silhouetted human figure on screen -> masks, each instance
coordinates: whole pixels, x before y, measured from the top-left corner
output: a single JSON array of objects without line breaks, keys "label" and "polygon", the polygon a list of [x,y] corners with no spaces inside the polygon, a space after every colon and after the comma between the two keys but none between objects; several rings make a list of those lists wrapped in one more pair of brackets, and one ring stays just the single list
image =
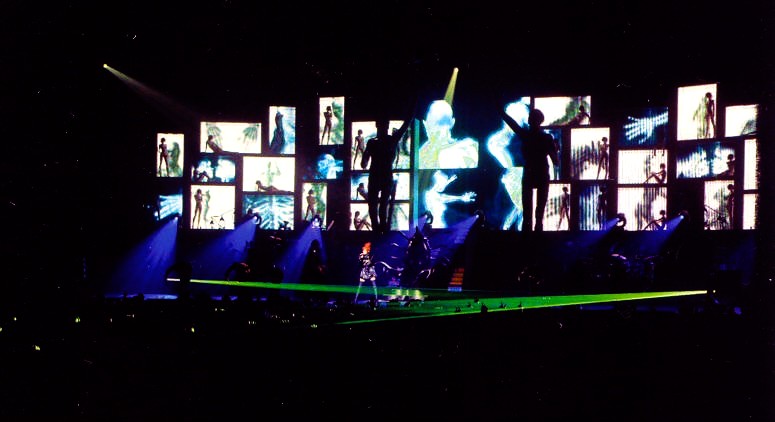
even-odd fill
[{"label": "silhouetted human figure on screen", "polygon": [[412,118],[405,119],[400,129],[392,134],[388,134],[388,120],[381,120],[377,121],[377,135],[369,140],[361,161],[361,168],[365,169],[369,166],[368,187],[368,199],[369,215],[374,231],[381,234],[387,233],[390,228],[388,224],[388,207],[392,192],[393,186],[392,165],[396,154],[397,144],[408,128]]},{"label": "silhouetted human figure on screen", "polygon": [[476,196],[475,192],[469,191],[459,195],[448,194],[444,192],[449,184],[457,180],[457,175],[453,175],[449,176],[441,170],[436,170],[432,176],[433,182],[431,186],[423,194],[423,198],[425,202],[425,206],[434,218],[438,218],[437,223],[439,227],[446,227],[446,223],[445,214],[449,203],[456,202],[462,202],[469,203],[474,201]]},{"label": "silhouetted human figure on screen", "polygon": [[596,179],[599,179],[601,169],[604,170],[604,179],[608,179],[609,163],[609,151],[608,153],[609,146],[607,137],[602,137],[601,141],[598,142],[598,146],[599,156],[598,160],[597,165],[598,166]]},{"label": "silhouetted human figure on screen", "polygon": [[710,138],[714,137],[716,132],[715,119],[715,114],[716,108],[715,101],[711,92],[707,92],[703,97],[693,117],[698,123],[698,138]]},{"label": "silhouetted human figure on screen", "polygon": [[285,143],[283,123],[283,115],[278,110],[275,115],[275,127],[271,141],[269,147],[271,152],[277,153],[281,153]]},{"label": "silhouetted human figure on screen", "polygon": [[578,110],[578,114],[568,123],[571,126],[588,125],[589,123],[590,115],[586,110],[584,105],[580,105]]},{"label": "silhouetted human figure on screen", "polygon": [[314,194],[314,190],[310,189],[306,198],[307,206],[305,213],[304,220],[313,217],[316,213],[316,206],[317,200]]},{"label": "silhouetted human figure on screen", "polygon": [[332,106],[327,106],[325,111],[323,113],[324,123],[321,135],[321,144],[324,144],[323,140],[327,137],[328,139],[328,143],[330,143],[331,132],[332,128],[333,120],[332,122],[333,116]]},{"label": "silhouetted human figure on screen", "polygon": [[354,145],[353,144],[354,150],[352,164],[352,168],[355,168],[359,154],[362,158],[363,153],[365,149],[365,140],[363,136],[363,130],[359,129],[356,136],[353,141]]},{"label": "silhouetted human figure on screen", "polygon": [[201,189],[197,189],[197,190],[194,196],[195,206],[193,216],[193,228],[201,228],[201,222],[203,207],[203,199],[204,197]]},{"label": "silhouetted human figure on screen", "polygon": [[360,182],[356,190],[357,194],[359,198],[358,199],[368,200],[368,194],[366,190],[365,186],[363,182]]},{"label": "silhouetted human figure on screen", "polygon": [[360,231],[364,229],[371,230],[371,226],[367,220],[367,217],[361,217],[360,211],[355,211],[353,218],[353,226],[356,231]]},{"label": "silhouetted human figure on screen", "polygon": [[649,180],[653,179],[658,184],[664,184],[666,180],[666,165],[661,162],[659,166],[660,170],[656,172],[651,172],[647,178],[643,183],[648,183]]},{"label": "silhouetted human figure on screen", "polygon": [[719,174],[719,177],[734,177],[735,173],[735,158],[734,154],[728,154],[727,159],[726,166],[727,164],[727,169],[723,172]]},{"label": "silhouetted human figure on screen", "polygon": [[559,230],[564,219],[567,223],[570,229],[570,222],[569,218],[570,214],[570,196],[567,186],[563,186],[562,189],[563,192],[560,198],[560,213],[559,220],[557,226],[557,230]]},{"label": "silhouetted human figure on screen", "polygon": [[666,230],[666,213],[664,209],[659,211],[660,217],[649,222],[643,230]]},{"label": "silhouetted human figure on screen", "polygon": [[205,152],[206,152],[208,146],[214,153],[218,153],[222,152],[222,148],[218,144],[213,135],[208,135],[208,139],[205,143]]},{"label": "silhouetted human figure on screen", "polygon": [[606,221],[607,201],[607,189],[605,185],[600,187],[600,192],[597,198],[596,213],[598,226],[600,230],[604,229]]},{"label": "silhouetted human figure on screen", "polygon": [[159,164],[158,173],[160,177],[162,174],[162,163],[166,169],[165,175],[169,177],[170,176],[169,167],[169,153],[165,138],[161,138],[159,148]]},{"label": "silhouetted human figure on screen", "polygon": [[543,218],[548,196],[550,175],[547,155],[551,160],[553,164],[559,163],[559,159],[553,137],[549,134],[544,132],[540,127],[544,120],[544,114],[538,109],[530,109],[527,129],[521,127],[501,106],[499,110],[502,118],[506,123],[519,137],[521,141],[521,151],[524,162],[524,167],[522,181],[522,206],[523,212],[522,231],[533,231],[533,189],[537,189],[537,198],[535,210],[535,231],[543,231]]}]

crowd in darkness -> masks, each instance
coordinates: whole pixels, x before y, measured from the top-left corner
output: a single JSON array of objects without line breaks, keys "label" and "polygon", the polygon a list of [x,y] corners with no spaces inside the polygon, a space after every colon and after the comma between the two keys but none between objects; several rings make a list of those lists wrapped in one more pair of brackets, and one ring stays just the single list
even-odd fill
[{"label": "crowd in darkness", "polygon": [[[534,420],[565,420],[572,417],[600,420],[734,420],[772,416],[766,405],[771,385],[761,340],[773,334],[761,324],[755,308],[732,307],[711,297],[599,306],[576,306],[496,312],[480,312],[433,318],[378,321],[392,311],[344,302],[337,304],[315,299],[294,300],[278,295],[269,297],[192,295],[187,299],[153,299],[131,294],[122,298],[88,297],[77,307],[51,305],[47,313],[36,307],[8,307],[2,315],[0,338],[5,357],[2,367],[4,405],[0,412],[5,420],[53,416],[60,420],[126,420],[307,417],[376,418],[391,415],[401,418],[428,417],[449,419],[503,417]],[[372,319],[377,322],[340,324]]]}]

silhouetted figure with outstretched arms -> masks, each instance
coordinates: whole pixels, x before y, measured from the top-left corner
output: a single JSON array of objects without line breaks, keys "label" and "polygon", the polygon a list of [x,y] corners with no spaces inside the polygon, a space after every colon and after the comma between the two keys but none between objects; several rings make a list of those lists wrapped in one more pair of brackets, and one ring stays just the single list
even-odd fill
[{"label": "silhouetted figure with outstretched arms", "polygon": [[411,116],[405,120],[400,128],[389,135],[388,130],[388,119],[381,119],[377,121],[377,135],[368,141],[361,160],[361,169],[369,168],[367,202],[368,200],[369,216],[374,231],[381,234],[387,233],[390,228],[388,224],[388,207],[393,187],[392,165],[395,159],[398,143],[405,133],[414,117],[414,109]]},{"label": "silhouetted figure with outstretched arms", "polygon": [[543,218],[548,196],[550,176],[547,155],[551,160],[553,165],[560,162],[553,137],[540,128],[544,120],[544,115],[540,110],[534,108],[530,110],[528,120],[528,128],[523,128],[507,113],[503,107],[499,107],[499,111],[503,120],[517,135],[521,141],[521,152],[524,160],[522,182],[522,201],[523,217],[521,231],[533,231],[533,189],[537,189],[537,198],[535,210],[535,231],[543,231]]}]

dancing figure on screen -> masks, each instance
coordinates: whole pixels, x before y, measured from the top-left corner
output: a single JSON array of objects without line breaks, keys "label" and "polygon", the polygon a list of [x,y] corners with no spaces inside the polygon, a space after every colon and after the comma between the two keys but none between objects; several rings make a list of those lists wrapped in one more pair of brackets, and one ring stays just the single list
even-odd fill
[{"label": "dancing figure on screen", "polygon": [[365,282],[369,281],[373,288],[374,298],[375,302],[378,298],[378,292],[376,284],[377,275],[376,273],[375,266],[371,252],[371,242],[366,242],[363,246],[358,258],[361,266],[359,277],[359,283],[354,300],[353,302],[357,304],[358,297],[362,286]]},{"label": "dancing figure on screen", "polygon": [[716,107],[712,92],[706,92],[693,116],[698,125],[697,129],[698,133],[698,138],[705,139],[714,137],[716,132],[715,118]]},{"label": "dancing figure on screen", "polygon": [[597,165],[597,174],[596,179],[599,179],[601,169],[604,170],[604,179],[608,179],[609,165],[609,151],[608,153],[609,146],[607,137],[602,137],[601,141],[598,142],[598,147],[599,155]]},{"label": "dancing figure on screen", "polygon": [[203,201],[204,197],[201,189],[197,189],[194,195],[195,204],[192,223],[193,228],[201,228],[201,223],[203,207]]},{"label": "dancing figure on screen", "polygon": [[596,212],[597,221],[599,229],[602,230],[605,228],[607,207],[607,187],[603,184],[600,188],[600,192],[597,197]]},{"label": "dancing figure on screen", "polygon": [[283,114],[278,110],[275,115],[275,127],[272,138],[270,142],[269,147],[270,151],[278,154],[281,153],[285,144],[285,140],[283,124]]},{"label": "dancing figure on screen", "polygon": [[643,183],[648,183],[652,179],[658,184],[664,184],[666,180],[666,164],[661,162],[659,166],[660,170],[656,172],[651,172],[647,178]]},{"label": "dancing figure on screen", "polygon": [[307,207],[306,207],[304,219],[305,221],[315,216],[316,212],[317,199],[314,194],[314,190],[310,189],[306,197]]},{"label": "dancing figure on screen", "polygon": [[170,176],[169,167],[169,153],[165,138],[162,137],[160,140],[159,151],[159,165],[158,172],[159,176],[162,176],[162,165],[163,163],[166,171],[165,174],[168,178]]},{"label": "dancing figure on screen", "polygon": [[564,219],[566,221],[569,229],[570,229],[570,222],[569,218],[570,214],[570,196],[567,186],[563,186],[562,189],[563,192],[560,198],[560,213],[559,220],[557,224],[557,230],[560,230],[561,225]]},{"label": "dancing figure on screen", "polygon": [[[554,138],[549,134],[543,131],[540,127],[544,120],[544,114],[538,109],[531,109],[528,116],[528,129],[524,128],[506,112],[504,108],[500,106],[499,111],[502,119],[519,137],[521,141],[521,151],[524,162],[521,194],[523,214],[522,225],[522,231],[543,231],[543,219],[548,196],[550,175],[549,170],[549,159],[554,166],[559,162],[559,158]],[[533,189],[537,190],[537,198],[534,215],[533,203]],[[535,228],[533,228],[533,219],[535,215]]]},{"label": "dancing figure on screen", "polygon": [[427,210],[436,218],[438,218],[438,227],[443,228],[447,227],[444,215],[448,207],[448,204],[452,202],[473,202],[477,194],[471,191],[458,195],[453,195],[444,193],[448,185],[457,180],[457,175],[448,176],[439,169],[433,175],[433,185],[424,194],[425,205]]},{"label": "dancing figure on screen", "polygon": [[333,113],[332,108],[329,104],[323,113],[324,122],[321,135],[321,144],[327,144],[323,142],[327,135],[328,142],[326,143],[330,143],[331,131],[333,123]]},{"label": "dancing figure on screen", "polygon": [[452,106],[445,100],[435,100],[429,106],[426,118],[423,122],[428,139],[420,148],[418,153],[419,169],[432,169],[475,168],[478,164],[478,142],[471,138],[456,139],[452,135],[452,130],[455,124]]},{"label": "dancing figure on screen", "polygon": [[363,130],[359,129],[356,136],[353,141],[353,146],[354,150],[353,155],[352,166],[353,170],[356,166],[357,160],[359,155],[362,157],[365,150],[365,140],[363,136]]}]

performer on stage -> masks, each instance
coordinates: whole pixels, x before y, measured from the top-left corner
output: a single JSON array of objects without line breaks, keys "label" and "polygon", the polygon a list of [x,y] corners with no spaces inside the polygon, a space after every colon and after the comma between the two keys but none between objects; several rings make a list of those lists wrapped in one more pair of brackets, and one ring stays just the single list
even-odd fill
[{"label": "performer on stage", "polygon": [[371,242],[366,242],[363,246],[360,254],[358,258],[361,264],[361,269],[359,277],[359,282],[354,301],[357,304],[358,297],[362,286],[365,281],[370,281],[372,285],[374,294],[374,300],[378,300],[378,293],[376,283],[377,274],[376,273],[375,266],[371,252]]}]

